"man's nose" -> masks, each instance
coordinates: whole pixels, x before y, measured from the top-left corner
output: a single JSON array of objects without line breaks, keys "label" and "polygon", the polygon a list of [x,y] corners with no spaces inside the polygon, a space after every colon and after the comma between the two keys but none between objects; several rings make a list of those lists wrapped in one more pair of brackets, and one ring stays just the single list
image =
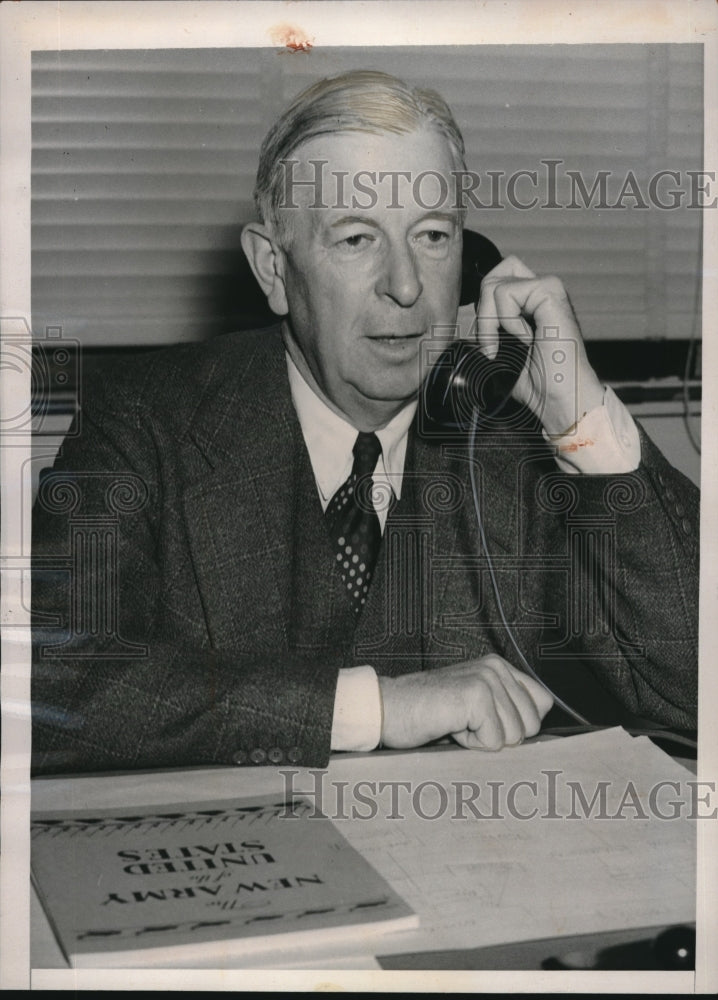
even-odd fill
[{"label": "man's nose", "polygon": [[423,286],[418,273],[417,264],[411,249],[404,243],[390,248],[382,273],[378,281],[376,289],[378,294],[387,296],[395,301],[399,305],[406,308],[412,306],[423,292]]}]

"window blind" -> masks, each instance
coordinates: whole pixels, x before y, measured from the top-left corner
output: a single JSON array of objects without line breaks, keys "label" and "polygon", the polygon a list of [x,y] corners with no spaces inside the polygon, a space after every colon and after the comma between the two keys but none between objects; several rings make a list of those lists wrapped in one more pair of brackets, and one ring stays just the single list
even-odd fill
[{"label": "window blind", "polygon": [[[667,210],[650,203],[644,210],[625,197],[623,207],[571,207],[571,172],[580,175],[589,191],[599,171],[609,171],[606,203],[614,203],[630,171],[645,199],[650,179],[660,170],[678,171],[685,189],[687,171],[702,169],[702,47],[698,45],[558,45],[437,48],[344,48],[292,53],[275,49],[34,52],[33,56],[32,253],[32,319],[38,337],[51,326],[91,347],[157,345],[209,336],[252,323],[253,302],[237,301],[235,276],[242,261],[239,239],[242,224],[255,216],[251,199],[259,145],[271,123],[292,96],[317,78],[352,68],[379,68],[440,92],[450,104],[466,138],[468,166],[482,177],[476,195],[489,205],[491,172],[501,175],[499,206],[471,209],[467,224],[491,237],[504,253],[516,253],[539,273],[558,273],[566,283],[587,339],[686,338],[696,334],[700,281],[700,211],[685,207]],[[537,185],[524,175],[515,187],[518,199],[546,201],[548,160],[557,161],[554,199],[561,207],[523,209],[509,203],[504,184],[517,171],[537,171]],[[672,184],[668,179],[659,192],[665,201]]]}]

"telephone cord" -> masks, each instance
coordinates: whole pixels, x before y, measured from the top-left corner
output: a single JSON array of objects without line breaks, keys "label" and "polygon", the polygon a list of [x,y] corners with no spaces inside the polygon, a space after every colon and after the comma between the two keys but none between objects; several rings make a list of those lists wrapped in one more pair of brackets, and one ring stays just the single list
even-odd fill
[{"label": "telephone cord", "polygon": [[528,662],[517,642],[505,616],[493,565],[484,530],[479,499],[475,462],[475,447],[478,418],[478,409],[474,408],[472,416],[469,444],[469,453],[470,475],[474,505],[480,538],[490,576],[494,595],[501,620],[507,634],[519,658],[521,668],[547,691],[551,696],[555,704],[582,726],[592,726],[589,720],[576,711],[559,697],[552,690],[537,674]]}]

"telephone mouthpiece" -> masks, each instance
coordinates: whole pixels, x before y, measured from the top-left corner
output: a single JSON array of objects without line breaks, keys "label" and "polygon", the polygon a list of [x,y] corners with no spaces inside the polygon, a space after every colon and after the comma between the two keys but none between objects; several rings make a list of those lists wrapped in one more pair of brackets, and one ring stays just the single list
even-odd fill
[{"label": "telephone mouthpiece", "polygon": [[452,430],[469,431],[476,410],[478,425],[498,422],[510,401],[513,389],[525,366],[528,354],[528,345],[505,333],[501,333],[498,353],[494,359],[488,359],[475,342],[455,340],[438,357],[428,375],[423,388],[423,403],[425,414],[430,421]]}]

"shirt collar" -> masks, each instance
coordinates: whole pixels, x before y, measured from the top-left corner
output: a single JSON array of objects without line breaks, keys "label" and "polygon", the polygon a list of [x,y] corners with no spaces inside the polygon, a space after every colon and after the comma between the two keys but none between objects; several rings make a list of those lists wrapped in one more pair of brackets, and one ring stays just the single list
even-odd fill
[{"label": "shirt collar", "polygon": [[[350,474],[353,463],[353,448],[358,431],[347,421],[331,410],[309,385],[287,352],[286,357],[291,395],[309,454],[316,482],[323,500],[327,503]],[[409,403],[383,428],[376,432],[382,446],[382,453],[377,464],[375,479],[385,479],[391,487],[396,497],[400,498],[409,429],[418,405],[415,399]]]}]

